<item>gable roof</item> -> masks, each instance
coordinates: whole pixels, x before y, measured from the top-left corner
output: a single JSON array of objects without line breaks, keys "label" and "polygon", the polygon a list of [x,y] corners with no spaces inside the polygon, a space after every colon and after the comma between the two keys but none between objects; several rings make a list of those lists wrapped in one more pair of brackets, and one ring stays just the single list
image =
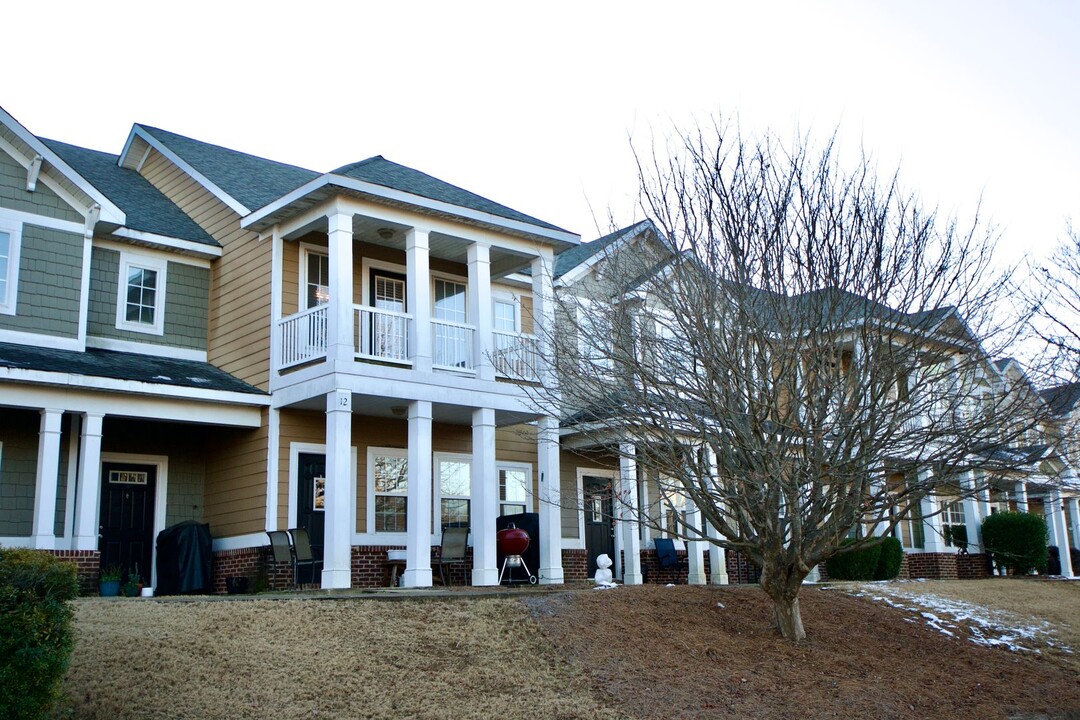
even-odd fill
[{"label": "gable roof", "polygon": [[552,230],[568,232],[561,228],[525,214],[412,168],[390,161],[379,155],[335,169],[331,174],[355,179],[457,206],[463,207]]},{"label": "gable roof", "polygon": [[1055,386],[1040,391],[1040,395],[1047,403],[1054,415],[1066,415],[1075,409],[1080,399],[1080,382],[1074,382]]},{"label": "gable roof", "polygon": [[230,149],[146,125],[136,124],[132,132],[141,130],[174,153],[191,167],[249,211],[262,207],[303,184],[319,176],[317,172]]},{"label": "gable roof", "polygon": [[[552,279],[558,279],[577,267],[587,263],[599,261],[601,252],[622,240],[634,237],[646,229],[653,229],[660,238],[660,234],[650,220],[644,220],[628,227],[619,229],[591,241],[579,244],[564,251],[555,256]],[[531,275],[531,268],[525,267],[520,272],[524,275]]]},{"label": "gable roof", "polygon": [[125,213],[125,226],[131,229],[218,247],[218,243],[192,219],[137,172],[118,165],[118,156],[57,141],[41,138],[46,145],[77,172],[103,193]]}]

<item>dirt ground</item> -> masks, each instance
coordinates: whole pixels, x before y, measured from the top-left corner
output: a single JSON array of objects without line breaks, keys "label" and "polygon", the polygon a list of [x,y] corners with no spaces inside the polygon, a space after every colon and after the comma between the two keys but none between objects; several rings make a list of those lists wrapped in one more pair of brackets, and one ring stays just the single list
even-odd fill
[{"label": "dirt ground", "polygon": [[1080,675],[1066,667],[1002,649],[981,647],[936,633],[910,614],[835,590],[805,588],[801,600],[810,641],[797,647],[777,638],[765,597],[757,587],[736,586],[720,588],[644,586],[601,591],[586,589],[508,599],[448,599],[381,601],[366,599],[161,602],[141,599],[86,599],[78,601],[75,652],[64,686],[69,698],[57,718],[124,720],[128,718],[726,718],[998,718],[1036,714],[1080,718]]}]

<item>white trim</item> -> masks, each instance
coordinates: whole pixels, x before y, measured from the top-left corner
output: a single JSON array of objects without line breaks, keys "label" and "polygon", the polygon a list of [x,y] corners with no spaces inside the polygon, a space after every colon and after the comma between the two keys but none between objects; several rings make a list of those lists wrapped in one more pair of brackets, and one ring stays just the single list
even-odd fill
[{"label": "white trim", "polygon": [[222,202],[239,215],[243,216],[249,213],[249,209],[208,179],[138,124],[134,124],[120,156],[120,163],[123,163],[135,137],[139,137],[188,175],[202,185]]},{"label": "white trim", "polygon": [[70,421],[68,437],[69,442],[67,464],[67,473],[65,491],[65,507],[63,533],[64,540],[72,550],[76,549],[72,544],[74,540],[74,524],[76,489],[79,460],[79,447],[82,434],[82,414],[73,413],[69,415]]},{"label": "white trim", "polygon": [[[466,499],[469,503],[469,518],[470,528],[473,524],[473,514],[476,508],[473,507],[471,491],[474,479],[472,475],[472,454],[451,452],[433,451],[432,456],[432,486],[433,507],[432,511],[433,527],[433,535],[437,543],[441,543],[441,527],[444,521],[441,514],[441,502],[443,498],[441,484],[439,476],[439,464],[444,461],[457,462],[465,465],[469,471],[469,494],[456,496],[446,496],[451,499]],[[473,539],[470,533],[469,544],[473,545]]]},{"label": "white trim", "polygon": [[4,207],[0,209],[3,213],[24,224],[49,229],[85,236],[85,226],[81,223],[59,219]]},{"label": "white trim", "polygon": [[9,315],[16,315],[19,278],[19,265],[21,254],[22,230],[22,222],[9,216],[5,208],[0,208],[0,232],[9,235],[8,248],[8,267],[6,279],[7,296],[0,298],[0,314]]},{"label": "white trim", "polygon": [[277,530],[278,520],[279,490],[280,480],[279,464],[280,450],[280,410],[275,408],[269,408],[268,413],[267,467],[266,510],[265,528],[268,532]]},{"label": "white trim", "polygon": [[0,537],[0,547],[11,548],[17,548],[34,549],[33,536],[7,536],[5,537]]},{"label": "white trim", "polygon": [[[365,525],[366,531],[363,535],[372,538],[377,538],[384,544],[391,544],[400,536],[401,545],[407,545],[408,532],[376,532],[374,528],[375,520],[374,462],[374,456],[381,456],[403,458],[408,462],[408,448],[395,448],[376,446],[368,446],[366,458],[366,479],[367,495]],[[406,524],[408,521],[408,503],[406,499]],[[407,497],[407,492],[401,496]]]},{"label": "white trim", "polygon": [[133,169],[141,174],[141,170],[149,156],[152,149],[148,143],[144,143],[146,146],[143,151],[142,155]]},{"label": "white trim", "polygon": [[511,304],[514,308],[514,328],[509,332],[521,333],[522,323],[521,296],[507,289],[493,287],[491,292],[492,314],[492,330],[499,332],[508,332],[504,330],[499,330],[496,326],[497,315],[495,311],[495,307],[497,303]]},{"label": "white trim", "polygon": [[[329,248],[305,242],[298,242],[298,287],[297,312],[301,312],[306,309],[306,296],[308,269],[308,264],[311,254],[329,258]],[[327,292],[329,292],[329,277],[328,279]],[[354,301],[348,302],[351,306]]]},{"label": "white trim", "polygon": [[146,343],[137,341],[116,339],[97,336],[88,336],[85,342],[86,347],[138,354],[201,362],[207,362],[207,351],[160,344]]},{"label": "white trim", "polygon": [[[271,386],[275,383],[280,376],[281,354],[281,333],[280,322],[282,318],[284,261],[283,254],[283,240],[279,232],[278,226],[274,225],[271,232],[271,325],[270,372]],[[261,235],[259,239],[260,244],[265,237]]]},{"label": "white trim", "polygon": [[401,275],[404,279],[406,292],[406,302],[405,313],[415,315],[415,310],[407,305],[408,279],[406,266],[365,257],[361,260],[361,296],[359,304],[366,306],[373,304],[368,300],[371,296],[370,277],[372,270],[390,272]]},{"label": "white trim", "polygon": [[[170,250],[196,254],[202,257],[195,258],[186,256],[178,256],[173,252],[168,253],[166,257],[169,261],[204,267],[210,267],[209,258],[220,258],[224,252],[220,246],[213,246],[186,240],[125,228],[117,228],[111,235],[138,243],[146,243],[153,247],[145,247],[140,244],[140,252],[166,252],[162,248]],[[130,249],[130,245],[102,238],[94,240],[96,245],[122,251]]]},{"label": "white trim", "polygon": [[[645,230],[653,227],[651,223],[642,220],[639,228],[633,233],[624,232],[624,234],[612,242],[608,246],[597,251],[577,265],[564,272],[559,278],[554,281],[557,287],[563,287],[573,284],[588,274],[595,265],[615,252],[624,244],[642,235]],[[551,272],[554,273],[554,267]]]},{"label": "white trim", "polygon": [[[165,300],[167,289],[167,261],[156,255],[139,251],[125,250],[120,253],[117,282],[116,329],[161,336],[164,332]],[[126,320],[126,310],[128,287],[127,276],[132,267],[138,269],[156,272],[154,294],[153,323],[149,324]]]},{"label": "white trim", "polygon": [[[586,467],[577,467],[576,474],[577,510],[579,530],[578,539],[581,543],[575,549],[587,549],[585,534],[585,523],[584,519],[586,510],[584,501],[583,480],[584,476],[607,478],[612,479],[613,516],[616,510],[615,506],[614,487],[620,476],[620,471],[615,469],[592,468]],[[565,543],[566,539],[564,537],[564,547],[567,547]]]},{"label": "white trim", "polygon": [[[326,444],[299,442],[290,442],[288,478],[288,505],[287,520],[288,528],[297,528],[298,514],[298,457],[300,453],[327,455]],[[350,535],[355,534],[356,530],[356,519],[357,461],[358,455],[357,446],[350,445],[352,483],[350,515],[351,520]]]},{"label": "white trim", "polygon": [[[151,571],[151,586],[156,587],[157,551],[156,537],[166,526],[168,487],[168,469],[169,459],[167,455],[147,455],[123,453],[110,453],[102,452],[100,472],[104,481],[103,464],[108,463],[120,463],[150,465],[156,466],[156,477],[154,507],[154,526],[151,541],[152,546]],[[98,522],[100,523],[100,509]]]},{"label": "white trim", "polygon": [[212,539],[212,552],[217,552],[242,549],[263,547],[269,545],[269,537],[264,533],[251,533],[249,534]]},{"label": "white trim", "polygon": [[82,265],[80,276],[80,290],[78,324],[77,338],[81,346],[85,348],[89,314],[89,293],[93,246],[92,236],[84,236],[83,243]]},{"label": "white trim", "polygon": [[[504,470],[524,470],[526,474],[525,488],[527,497],[525,502],[526,512],[537,512],[537,501],[536,492],[533,483],[533,463],[514,461],[500,461],[496,458],[496,478]],[[502,516],[502,504],[519,504],[508,501],[504,502],[497,496],[495,502],[497,510],[497,516]],[[497,491],[502,490],[498,481],[496,485]]]},{"label": "white trim", "polygon": [[77,338],[52,335],[23,331],[4,329],[0,329],[0,342],[6,342],[25,345],[31,345],[43,348],[82,351],[85,344]]}]

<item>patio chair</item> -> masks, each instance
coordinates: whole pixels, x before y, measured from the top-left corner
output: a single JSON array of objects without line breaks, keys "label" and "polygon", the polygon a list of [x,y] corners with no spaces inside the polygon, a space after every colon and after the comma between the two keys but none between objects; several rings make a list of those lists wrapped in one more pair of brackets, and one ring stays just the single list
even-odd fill
[{"label": "patio chair", "polygon": [[309,536],[307,530],[303,528],[292,528],[288,532],[292,539],[292,557],[294,584],[298,588],[301,584],[300,567],[304,566],[308,568],[308,578],[306,582],[310,585],[314,583],[316,565],[321,564],[314,559]]},{"label": "patio chair", "polygon": [[284,531],[267,531],[270,543],[270,559],[274,566],[270,573],[270,582],[272,590],[276,590],[276,571],[278,563],[289,563],[291,566],[293,562],[291,544],[289,535]]},{"label": "patio chair", "polygon": [[673,539],[669,538],[654,538],[654,546],[656,551],[659,567],[661,571],[669,569],[678,569],[683,566],[688,567],[688,563],[686,558],[680,558],[675,548]]},{"label": "patio chair", "polygon": [[466,559],[467,544],[469,532],[469,527],[447,527],[443,529],[441,550],[439,560],[439,575],[443,586],[447,585],[445,569],[446,565],[460,565],[464,567]]}]

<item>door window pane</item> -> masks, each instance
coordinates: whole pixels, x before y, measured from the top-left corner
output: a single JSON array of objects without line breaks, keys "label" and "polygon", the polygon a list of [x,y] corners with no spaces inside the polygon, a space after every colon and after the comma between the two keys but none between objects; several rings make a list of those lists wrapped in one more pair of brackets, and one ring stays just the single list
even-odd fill
[{"label": "door window pane", "polygon": [[452,459],[439,459],[438,464],[438,474],[440,497],[440,523],[444,525],[448,523],[468,523],[470,519],[471,471],[471,461]]},{"label": "door window pane", "polygon": [[527,486],[528,474],[524,469],[512,468],[501,468],[499,472],[500,500],[500,515],[506,515],[527,512],[528,504],[528,491]]},{"label": "door window pane", "polygon": [[311,308],[327,303],[329,299],[329,260],[327,255],[313,252],[307,252],[306,307]]},{"label": "door window pane", "polygon": [[467,323],[467,293],[466,284],[437,278],[435,282],[434,311],[435,319],[461,323]]}]

